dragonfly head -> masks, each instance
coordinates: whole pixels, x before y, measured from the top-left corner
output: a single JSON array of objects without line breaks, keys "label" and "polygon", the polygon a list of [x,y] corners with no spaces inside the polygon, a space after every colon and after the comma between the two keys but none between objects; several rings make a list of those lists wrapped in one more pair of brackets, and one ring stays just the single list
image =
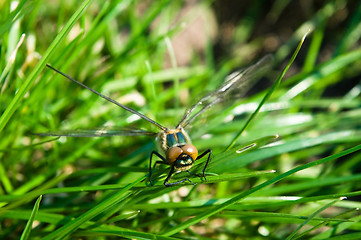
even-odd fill
[{"label": "dragonfly head", "polygon": [[191,168],[194,162],[194,161],[191,156],[188,155],[184,153],[180,154],[174,163],[175,170],[176,169],[180,171],[185,171]]},{"label": "dragonfly head", "polygon": [[184,144],[186,145],[175,146],[169,149],[167,153],[166,158],[169,164],[174,165],[175,169],[181,171],[185,171],[191,168],[198,155],[198,150],[191,144]]}]

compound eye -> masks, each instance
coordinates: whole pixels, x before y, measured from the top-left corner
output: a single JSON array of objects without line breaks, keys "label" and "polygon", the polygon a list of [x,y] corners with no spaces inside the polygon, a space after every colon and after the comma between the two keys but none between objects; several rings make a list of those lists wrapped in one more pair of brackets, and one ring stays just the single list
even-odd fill
[{"label": "compound eye", "polygon": [[183,150],[181,148],[177,147],[171,147],[168,151],[166,155],[166,158],[169,164],[173,164],[177,159],[183,152]]},{"label": "compound eye", "polygon": [[182,148],[183,152],[188,155],[194,160],[196,160],[196,159],[198,155],[198,151],[196,147],[191,144],[185,144]]}]

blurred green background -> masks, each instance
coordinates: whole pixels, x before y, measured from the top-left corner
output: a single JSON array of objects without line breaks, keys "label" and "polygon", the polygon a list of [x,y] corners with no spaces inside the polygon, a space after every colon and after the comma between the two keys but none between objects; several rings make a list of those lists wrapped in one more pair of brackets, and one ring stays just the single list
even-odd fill
[{"label": "blurred green background", "polygon": [[[361,9],[361,1],[172,1],[168,0],[152,1],[72,1],[5,1],[0,2],[0,239],[276,239],[360,239],[360,168],[361,164],[360,145]],[[210,110],[187,130],[200,153],[210,148],[213,152],[205,183],[201,178],[184,173],[173,175],[173,181],[189,176],[197,185],[181,185],[165,188],[163,182],[170,168],[162,166],[153,170],[154,187],[147,180],[150,152],[155,149],[154,139],[148,137],[74,138],[42,137],[32,134],[63,129],[90,129],[104,126],[129,127],[157,131],[155,127],[46,68],[47,63],[87,85],[169,127],[174,127],[188,107],[221,84],[230,72],[248,67],[267,54],[274,55],[273,68],[249,90],[245,97]],[[289,61],[301,39],[308,30],[310,31],[297,57],[276,90],[272,86]],[[225,151],[268,92],[271,96],[237,141],[234,148]],[[204,160],[199,160],[191,171],[202,171]],[[244,151],[252,142],[256,145]]]}]

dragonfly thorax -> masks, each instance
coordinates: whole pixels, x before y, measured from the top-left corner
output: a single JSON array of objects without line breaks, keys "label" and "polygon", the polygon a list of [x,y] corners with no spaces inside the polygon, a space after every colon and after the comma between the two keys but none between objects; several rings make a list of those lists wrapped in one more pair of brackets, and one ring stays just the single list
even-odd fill
[{"label": "dragonfly thorax", "polygon": [[164,131],[159,132],[157,136],[157,141],[159,150],[165,154],[173,147],[177,147],[186,145],[187,144],[191,144],[191,141],[188,135],[183,128],[178,128],[174,129],[168,129]]}]

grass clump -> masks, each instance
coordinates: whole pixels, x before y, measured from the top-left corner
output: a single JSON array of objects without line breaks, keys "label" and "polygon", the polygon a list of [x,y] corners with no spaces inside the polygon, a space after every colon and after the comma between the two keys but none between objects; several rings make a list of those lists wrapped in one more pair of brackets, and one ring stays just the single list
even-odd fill
[{"label": "grass clump", "polygon": [[[360,156],[360,58],[360,4],[344,1],[302,4],[295,1],[267,3],[255,1],[234,6],[222,1],[200,1],[196,3],[183,3],[176,1],[93,1],[51,3],[40,1],[6,1],[0,4],[0,114],[0,238],[9,239],[110,239],[119,237],[133,239],[205,239],[209,238],[226,239],[335,239],[340,238],[359,239]],[[169,169],[164,166],[154,169],[154,187],[147,180],[149,154],[155,147],[153,139],[145,136],[100,138],[67,138],[39,137],[31,133],[68,129],[90,129],[108,125],[157,131],[154,127],[45,68],[48,63],[87,85],[169,127],[175,126],[187,107],[221,84],[229,72],[249,66],[269,53],[274,55],[273,69],[251,88],[246,97],[209,111],[195,121],[189,129],[194,145],[201,151],[211,148],[213,153],[206,181],[191,175],[191,180],[198,185],[181,185],[165,188],[162,183]],[[309,28],[310,33],[282,82],[272,85],[290,60],[299,42]],[[200,172],[205,161],[201,159],[191,171]],[[171,180],[184,178],[189,173],[178,173]],[[225,150],[241,130],[242,134],[229,149]],[[252,119],[243,132],[247,119]],[[258,110],[255,118],[249,117]]]}]

